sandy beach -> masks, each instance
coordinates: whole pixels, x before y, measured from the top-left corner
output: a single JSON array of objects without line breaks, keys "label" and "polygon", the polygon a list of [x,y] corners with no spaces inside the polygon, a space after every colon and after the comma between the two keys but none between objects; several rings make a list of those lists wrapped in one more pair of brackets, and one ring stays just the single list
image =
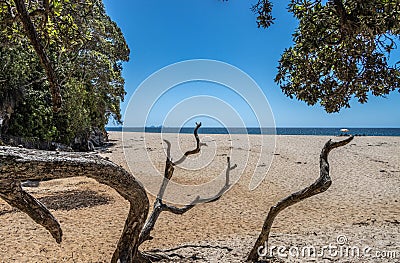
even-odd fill
[{"label": "sandy beach", "polygon": [[[193,167],[176,168],[173,181],[180,185],[197,185],[206,183],[224,173],[226,166],[226,157],[231,155],[231,161],[239,166],[231,172],[233,180],[239,180],[217,202],[199,205],[183,215],[174,215],[166,212],[162,213],[152,233],[154,239],[143,244],[141,250],[162,250],[174,258],[174,262],[243,262],[257,237],[270,207],[283,198],[313,183],[319,175],[319,154],[326,141],[330,139],[339,140],[344,138],[321,136],[276,136],[276,149],[271,148],[271,140],[264,145],[260,135],[200,135],[201,140],[207,144],[199,155],[188,161]],[[355,137],[350,144],[332,151],[329,157],[331,168],[332,186],[324,193],[310,198],[283,211],[276,219],[271,232],[270,245],[300,248],[312,245],[318,249],[331,244],[337,244],[338,237],[344,238],[348,247],[359,247],[361,251],[368,246],[372,255],[361,258],[346,256],[278,257],[273,261],[292,262],[400,262],[400,137],[366,137]],[[16,210],[0,199],[0,262],[109,262],[121,232],[128,209],[128,203],[112,189],[91,179],[76,177],[70,179],[43,181],[38,188],[25,188],[50,208],[62,225],[64,236],[62,244],[58,245],[44,228],[36,224],[25,214]],[[160,134],[124,133],[123,143],[120,132],[111,132],[109,138],[114,145],[99,153],[129,170],[138,178],[163,172],[165,161],[165,148]],[[171,154],[175,157],[194,146],[193,134],[179,135],[179,145],[173,142]],[[255,171],[268,171],[260,185],[250,192],[249,185]],[[210,192],[219,188],[223,182],[217,180]],[[274,159],[259,159],[262,152]],[[179,194],[189,196],[185,193],[175,193],[171,190],[171,198]],[[155,196],[149,193],[151,207]],[[147,156],[141,152],[144,142]],[[395,258],[389,253],[395,251]]]}]

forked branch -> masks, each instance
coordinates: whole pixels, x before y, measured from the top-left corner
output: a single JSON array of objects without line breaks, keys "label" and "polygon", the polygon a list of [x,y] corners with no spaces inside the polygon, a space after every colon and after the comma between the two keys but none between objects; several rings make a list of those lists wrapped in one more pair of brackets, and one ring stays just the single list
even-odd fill
[{"label": "forked branch", "polygon": [[231,166],[229,157],[227,157],[228,166],[226,172],[226,177],[225,184],[219,192],[214,197],[208,198],[201,198],[199,195],[192,203],[182,207],[177,207],[163,203],[163,197],[168,184],[173,175],[174,171],[174,166],[181,163],[190,155],[195,154],[200,152],[201,146],[206,144],[201,143],[198,135],[198,130],[202,124],[197,122],[194,131],[194,135],[196,142],[196,149],[188,151],[176,162],[172,162],[170,154],[171,144],[169,141],[165,140],[167,147],[167,156],[165,168],[163,181],[161,185],[160,189],[153,206],[153,210],[144,227],[140,235],[139,244],[141,244],[147,240],[151,240],[152,238],[150,234],[154,227],[159,216],[163,211],[167,211],[172,213],[181,215],[185,213],[191,209],[197,204],[202,203],[208,203],[216,201],[229,189],[230,185],[230,171],[236,168],[236,164],[233,166]]},{"label": "forked branch", "polygon": [[318,194],[326,191],[330,186],[332,182],[329,173],[329,169],[328,156],[330,151],[335,148],[343,146],[347,144],[353,140],[353,136],[352,136],[342,141],[336,142],[328,141],[323,148],[320,155],[320,177],[311,185],[300,191],[294,193],[278,202],[277,204],[271,207],[259,236],[251,251],[248,256],[247,261],[254,262],[258,261],[260,250],[268,251],[268,240],[270,231],[274,220],[279,213],[286,208],[295,204],[305,199]]}]

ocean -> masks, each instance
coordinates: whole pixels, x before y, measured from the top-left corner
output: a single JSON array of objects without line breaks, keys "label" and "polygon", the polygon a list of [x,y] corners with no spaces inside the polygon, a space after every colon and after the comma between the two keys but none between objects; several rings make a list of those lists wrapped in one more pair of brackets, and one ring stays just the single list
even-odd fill
[{"label": "ocean", "polygon": [[[315,135],[336,136],[346,134],[350,134],[358,136],[400,136],[400,128],[348,128],[349,132],[344,133],[339,130],[342,128],[276,128],[276,135]],[[198,133],[201,134],[273,134],[274,130],[270,128],[234,128],[212,127],[200,127]],[[193,133],[193,127],[171,128],[173,127],[148,127],[144,128],[134,127],[107,127],[106,131],[142,132],[144,131],[150,133]]]}]

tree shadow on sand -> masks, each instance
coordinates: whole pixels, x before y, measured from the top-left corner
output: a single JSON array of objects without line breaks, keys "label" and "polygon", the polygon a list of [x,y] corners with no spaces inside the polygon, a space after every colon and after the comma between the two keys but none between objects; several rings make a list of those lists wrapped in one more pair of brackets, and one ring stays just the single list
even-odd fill
[{"label": "tree shadow on sand", "polygon": [[[105,205],[112,202],[112,198],[110,197],[91,190],[72,190],[66,191],[58,192],[54,194],[38,198],[38,200],[48,208],[54,210],[70,211],[71,210],[85,208],[89,208],[101,205]],[[11,209],[7,210],[0,211],[0,216],[10,213],[18,212],[18,209]]]}]

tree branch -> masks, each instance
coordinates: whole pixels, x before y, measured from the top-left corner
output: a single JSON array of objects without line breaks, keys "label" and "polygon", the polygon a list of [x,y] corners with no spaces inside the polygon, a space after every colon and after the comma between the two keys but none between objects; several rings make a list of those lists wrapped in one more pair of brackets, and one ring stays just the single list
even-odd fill
[{"label": "tree branch", "polygon": [[173,174],[174,170],[174,166],[181,163],[185,160],[187,156],[200,152],[200,140],[198,136],[198,130],[201,126],[201,122],[196,124],[194,131],[194,135],[196,142],[196,147],[194,150],[188,151],[174,164],[171,160],[170,152],[171,148],[171,143],[165,139],[167,146],[167,156],[165,168],[163,181],[160,187],[159,192],[153,206],[153,210],[142,231],[140,235],[139,244],[141,244],[147,240],[151,240],[152,238],[150,235],[159,216],[162,211],[166,211],[168,208],[162,203],[162,199],[164,195],[167,186]]},{"label": "tree branch", "polygon": [[62,239],[62,230],[60,225],[56,219],[47,208],[31,195],[23,190],[21,186],[21,182],[15,180],[9,179],[7,180],[0,180],[0,197],[13,207],[17,208],[28,215],[37,223],[43,226],[50,232],[57,243],[61,243]]},{"label": "tree branch", "polygon": [[[201,126],[201,122],[199,123],[196,122],[196,126],[194,130],[194,134],[196,142],[196,148],[193,150],[188,151],[184,153],[184,154],[177,162],[173,163],[174,166],[180,164],[185,160],[187,156],[195,154],[200,152],[200,148],[202,145],[200,144],[200,140],[198,134],[198,130]],[[170,143],[169,146],[170,148]]]},{"label": "tree branch", "polygon": [[232,166],[231,167],[230,158],[228,155],[227,160],[227,166],[225,179],[225,184],[221,189],[214,197],[208,198],[202,198],[198,197],[197,203],[209,203],[214,202],[220,199],[223,194],[228,191],[231,185],[230,182],[230,171],[236,168],[237,168],[237,166],[236,164]]},{"label": "tree branch", "polygon": [[137,254],[139,236],[147,216],[149,208],[149,203],[146,192],[143,187],[134,177],[121,167],[99,156],[94,154],[67,152],[57,152],[34,150],[20,148],[6,147],[1,146],[0,151],[0,197],[11,205],[20,209],[31,217],[34,221],[43,226],[53,235],[57,242],[61,242],[62,236],[60,225],[47,208],[26,192],[20,187],[20,182],[29,179],[35,179],[39,180],[45,178],[53,179],[80,176],[86,176],[94,179],[113,188],[123,197],[130,202],[130,209],[121,236],[119,240],[111,262],[137,262],[135,258]]},{"label": "tree branch", "polygon": [[24,0],[14,0],[17,10],[19,14],[20,21],[22,22],[25,32],[33,47],[38,56],[41,63],[46,73],[50,86],[51,93],[52,95],[53,111],[57,112],[61,109],[62,103],[61,90],[57,80],[56,75],[51,62],[47,55],[43,46],[41,43],[33,23],[26,8]]},{"label": "tree branch", "polygon": [[15,15],[14,10],[15,9],[11,4],[9,1],[5,0],[3,1],[1,1],[1,2],[6,4],[8,11],[13,21],[16,17],[16,13]]},{"label": "tree branch", "polygon": [[36,83],[38,83],[42,82],[46,80],[46,77],[42,77],[42,78],[37,79],[30,82],[20,87],[21,91],[22,90]]},{"label": "tree branch", "polygon": [[260,249],[265,249],[265,251],[269,251],[267,245],[270,231],[274,220],[279,213],[286,208],[295,204],[305,199],[318,194],[326,191],[330,186],[332,182],[329,174],[329,170],[328,155],[331,150],[335,148],[343,146],[347,144],[355,138],[352,136],[342,141],[336,142],[328,141],[323,148],[320,155],[320,177],[311,185],[300,191],[294,193],[278,202],[277,204],[271,207],[263,226],[260,234],[251,251],[248,256],[247,261],[253,262],[257,261],[260,255],[259,254]]},{"label": "tree branch", "polygon": [[196,140],[196,147],[194,150],[188,151],[177,162],[173,163],[171,160],[170,152],[171,146],[170,141],[164,140],[167,145],[167,157],[163,181],[156,199],[153,206],[153,210],[143,229],[139,240],[139,244],[141,244],[147,240],[151,240],[152,239],[151,235],[150,235],[161,212],[166,211],[176,214],[181,215],[185,213],[191,209],[197,204],[202,203],[208,203],[216,201],[229,189],[230,185],[230,171],[236,168],[238,165],[231,166],[230,161],[230,157],[227,157],[227,161],[228,165],[226,172],[226,181],[224,186],[214,197],[208,198],[203,199],[199,196],[190,204],[183,207],[177,207],[163,203],[162,199],[168,184],[173,175],[174,170],[174,166],[181,163],[185,160],[187,156],[200,152],[200,149],[203,144],[200,141],[198,134],[198,130],[202,123],[196,123],[196,127],[194,130],[194,136]]},{"label": "tree branch", "polygon": [[181,208],[176,207],[162,203],[162,199],[161,201],[161,205],[163,209],[163,211],[168,211],[175,214],[182,214],[188,211],[192,208],[197,204],[204,203],[210,203],[219,200],[222,195],[229,190],[230,185],[231,187],[230,180],[230,171],[236,168],[237,166],[238,165],[231,166],[230,161],[230,157],[227,157],[227,167],[226,171],[225,184],[215,196],[210,198],[202,198],[198,195],[196,198],[192,203]]}]

